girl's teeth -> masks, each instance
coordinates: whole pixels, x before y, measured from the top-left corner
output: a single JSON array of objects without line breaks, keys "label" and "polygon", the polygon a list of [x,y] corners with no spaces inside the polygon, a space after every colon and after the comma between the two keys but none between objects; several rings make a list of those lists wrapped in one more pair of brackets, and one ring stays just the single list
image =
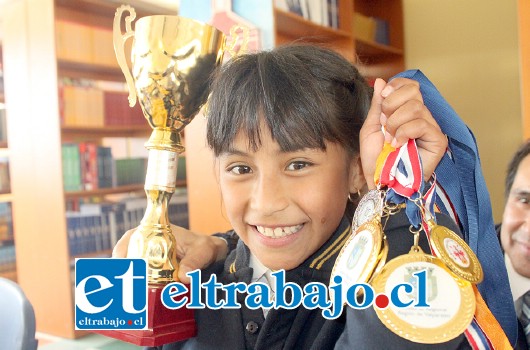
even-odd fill
[{"label": "girl's teeth", "polygon": [[268,237],[273,238],[279,238],[287,236],[297,232],[301,229],[303,225],[295,225],[297,226],[283,227],[279,227],[273,228],[260,226],[256,226],[257,230],[262,234]]}]

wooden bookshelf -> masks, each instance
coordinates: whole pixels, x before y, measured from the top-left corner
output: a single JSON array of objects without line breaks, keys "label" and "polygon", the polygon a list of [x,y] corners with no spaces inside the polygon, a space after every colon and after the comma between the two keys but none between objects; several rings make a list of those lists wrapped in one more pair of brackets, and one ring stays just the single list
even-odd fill
[{"label": "wooden bookshelf", "polygon": [[[107,197],[143,193],[143,184],[100,189],[89,191],[65,192],[63,185],[62,162],[62,142],[98,141],[104,138],[139,138],[147,140],[151,132],[149,125],[97,127],[61,126],[60,118],[62,105],[59,87],[64,77],[75,79],[104,80],[111,82],[124,82],[123,73],[107,54],[105,63],[99,63],[100,56],[92,53],[91,60],[74,60],[61,56],[58,40],[58,22],[67,22],[111,33],[114,14],[119,4],[101,0],[30,0],[6,3],[3,7],[3,52],[5,72],[5,98],[10,105],[8,129],[12,195],[1,195],[0,200],[12,200],[17,262],[16,269],[17,280],[33,304],[36,314],[38,331],[59,337],[74,338],[87,333],[74,330],[74,302],[71,260],[75,257],[70,255],[65,211],[70,202],[93,197],[103,200]],[[84,46],[93,45],[80,38],[70,50],[82,50]],[[114,55],[113,48],[105,44],[106,53]],[[101,256],[101,251],[83,256]],[[155,8],[148,14],[161,14]],[[144,14],[139,7],[139,17]],[[110,255],[108,250],[102,254]]]},{"label": "wooden bookshelf", "polygon": [[368,17],[379,18],[387,22],[389,29],[389,45],[383,45],[373,41],[369,41],[359,38],[353,33],[355,40],[355,49],[358,59],[358,64],[363,75],[370,79],[374,79],[380,77],[387,80],[394,75],[404,70],[405,66],[404,61],[404,44],[403,21],[403,8],[401,0],[354,0],[354,11]]},{"label": "wooden bookshelf", "polygon": [[[2,213],[0,217],[2,228],[2,230],[9,229],[9,222],[11,222],[11,227],[10,231],[5,231],[3,235],[0,233],[0,276],[17,282],[16,261],[11,261],[13,257],[12,250],[14,243],[13,236],[9,237],[13,234],[12,216],[12,212]],[[2,115],[2,125],[0,125],[2,138],[0,136],[0,158],[9,160],[10,153],[8,147],[7,139],[5,138],[6,132],[5,109],[4,86],[3,51],[0,41],[0,112]],[[6,186],[3,182],[0,187],[1,188],[6,187],[6,189],[0,192],[0,206],[8,208],[13,198],[8,189],[11,186]],[[9,177],[4,172],[1,178],[2,182],[9,181]],[[7,168],[2,168],[3,171],[8,171]],[[7,237],[5,232],[8,232]]]},{"label": "wooden bookshelf", "polygon": [[[336,29],[329,27],[316,24],[296,14],[275,8],[274,8],[275,38],[276,36],[275,44],[278,45],[298,41],[324,43],[333,47],[343,55],[353,61],[354,59],[354,49],[352,32],[346,27]],[[348,12],[349,7],[345,7],[344,11]],[[343,2],[347,4],[348,0]]]},{"label": "wooden bookshelf", "polygon": [[[3,7],[3,52],[5,72],[5,99],[9,101],[9,119],[8,128],[13,214],[16,237],[16,278],[33,304],[36,313],[38,331],[61,337],[74,338],[84,333],[74,331],[74,302],[72,285],[71,256],[69,252],[65,211],[67,201],[86,197],[111,195],[143,191],[143,185],[66,193],[63,186],[61,146],[64,141],[85,139],[96,140],[106,137],[147,137],[151,131],[148,125],[137,127],[61,127],[59,85],[61,77],[117,81],[123,80],[120,70],[113,65],[71,60],[58,56],[56,25],[58,21],[67,21],[110,30],[117,4],[102,0],[29,0],[7,2]],[[366,76],[389,76],[403,68],[403,41],[401,1],[385,0],[339,0],[339,28],[335,29],[318,25],[291,13],[273,8],[273,0],[262,0],[268,6],[275,45],[298,40],[326,43],[352,61],[359,57]],[[186,129],[186,154],[187,182],[180,185],[188,187],[190,227],[200,232],[213,232],[226,228],[212,165],[211,154],[206,150],[204,134],[205,119],[199,116]],[[354,11],[383,18],[389,21],[391,32],[391,42],[388,48],[357,40],[351,28]],[[146,14],[162,14],[155,6],[135,6],[139,17]]]}]

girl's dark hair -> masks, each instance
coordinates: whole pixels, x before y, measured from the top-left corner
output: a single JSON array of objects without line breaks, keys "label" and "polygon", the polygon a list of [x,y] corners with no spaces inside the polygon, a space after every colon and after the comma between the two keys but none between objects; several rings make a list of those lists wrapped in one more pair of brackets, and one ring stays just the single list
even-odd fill
[{"label": "girl's dark hair", "polygon": [[508,198],[512,188],[515,177],[518,171],[519,166],[523,159],[530,154],[530,139],[522,144],[513,156],[508,166],[506,179],[505,180],[505,198]]},{"label": "girl's dark hair", "polygon": [[264,123],[270,130],[272,137],[280,146],[283,151],[292,151],[304,148],[318,148],[325,150],[325,140],[339,143],[352,155],[359,154],[359,132],[370,105],[372,91],[356,68],[341,56],[330,49],[308,44],[292,44],[278,47],[272,50],[237,56],[221,67],[214,76],[207,111],[207,141],[216,156],[230,149],[237,134],[242,131],[248,136],[250,149],[257,150],[261,144],[260,131],[260,123]]}]

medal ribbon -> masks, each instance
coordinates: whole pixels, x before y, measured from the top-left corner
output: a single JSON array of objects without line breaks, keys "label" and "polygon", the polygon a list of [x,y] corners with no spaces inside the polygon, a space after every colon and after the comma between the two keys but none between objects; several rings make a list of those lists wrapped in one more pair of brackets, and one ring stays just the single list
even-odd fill
[{"label": "medal ribbon", "polygon": [[[380,188],[385,186],[389,189],[387,193],[386,200],[395,204],[406,203],[406,213],[409,220],[414,227],[420,227],[422,220],[422,214],[419,208],[415,203],[418,199],[422,198],[421,194],[424,188],[422,167],[419,154],[415,140],[410,139],[407,143],[396,149],[386,142],[377,160],[374,178],[376,185]],[[430,210],[435,201],[433,200],[426,204]],[[428,192],[434,194],[434,183]]]},{"label": "medal ribbon", "polygon": [[[389,187],[386,200],[396,204],[407,202],[406,213],[412,225],[416,227],[422,225],[428,237],[429,231],[426,223],[420,210],[414,201],[422,197],[421,193],[423,189],[423,173],[419,154],[415,140],[409,140],[407,143],[396,149],[386,142],[376,162],[376,170],[374,176],[375,183],[378,188]],[[475,285],[472,285],[476,301],[475,317],[464,333],[469,342],[474,350],[485,349],[503,349],[512,348],[504,332],[484,301]],[[430,213],[434,213],[434,205],[437,192],[435,176],[432,184],[421,201]],[[444,197],[448,204],[445,208],[453,208],[448,196]],[[431,254],[435,256],[434,252],[431,248]]]},{"label": "medal ribbon", "polygon": [[[476,308],[474,318],[472,324],[466,329],[465,334],[473,350],[494,349],[508,349],[512,348],[508,339],[502,328],[483,299],[476,285],[472,285],[476,301]],[[437,205],[440,210],[450,216],[458,223],[458,217],[451,201],[443,188],[438,184],[436,187],[436,195],[439,199]]]}]

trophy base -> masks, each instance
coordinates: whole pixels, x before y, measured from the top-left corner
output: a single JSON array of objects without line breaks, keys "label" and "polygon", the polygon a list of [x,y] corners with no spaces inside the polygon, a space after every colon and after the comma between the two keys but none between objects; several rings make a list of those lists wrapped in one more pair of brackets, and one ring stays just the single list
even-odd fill
[{"label": "trophy base", "polygon": [[[160,297],[163,287],[148,287],[148,321],[147,328],[143,330],[97,330],[92,332],[130,343],[141,346],[157,346],[165,344],[184,340],[195,336],[197,332],[193,311],[184,307],[177,309],[168,309],[162,303]],[[186,295],[181,296],[189,298],[189,290]]]}]

